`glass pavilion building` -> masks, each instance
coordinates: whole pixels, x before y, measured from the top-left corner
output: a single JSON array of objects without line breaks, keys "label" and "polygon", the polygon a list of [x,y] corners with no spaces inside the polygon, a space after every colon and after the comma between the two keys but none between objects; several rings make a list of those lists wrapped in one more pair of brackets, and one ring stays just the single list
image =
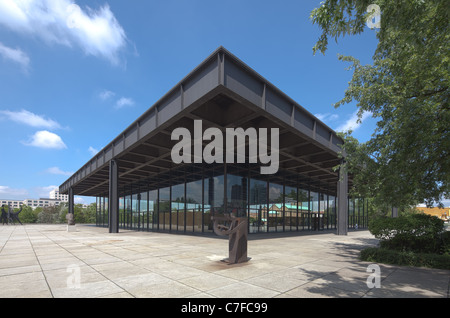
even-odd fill
[{"label": "glass pavilion building", "polygon": [[[73,213],[74,195],[97,196],[97,225],[108,227],[110,232],[117,233],[119,228],[148,231],[163,231],[179,233],[213,233],[212,216],[227,213],[248,218],[248,233],[267,233],[334,229],[340,235],[346,235],[348,228],[368,226],[368,211],[366,201],[362,199],[349,199],[347,194],[352,178],[343,171],[337,171],[333,169],[342,159],[339,145],[343,143],[336,133],[221,46],[155,104],[60,186],[60,193],[69,195],[69,212]],[[179,127],[186,128],[194,137],[195,131],[194,121],[201,120],[203,129],[217,128],[224,132],[228,128],[279,129],[278,170],[275,174],[261,174],[261,164],[251,161],[247,150],[244,164],[217,160],[212,163],[196,160],[191,163],[175,163],[171,156],[172,149],[179,140],[172,140],[172,132]],[[245,146],[248,150],[252,141],[248,138]],[[202,149],[208,145],[209,141],[202,140]],[[225,145],[222,154],[226,153]]]}]

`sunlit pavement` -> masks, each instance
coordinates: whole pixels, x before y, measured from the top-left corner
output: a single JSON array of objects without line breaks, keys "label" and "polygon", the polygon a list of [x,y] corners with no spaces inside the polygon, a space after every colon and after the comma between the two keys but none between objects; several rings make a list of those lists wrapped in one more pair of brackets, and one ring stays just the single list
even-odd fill
[{"label": "sunlit pavement", "polygon": [[248,255],[252,259],[246,263],[230,265],[220,261],[228,256],[228,241],[223,238],[120,230],[119,234],[109,234],[107,229],[86,225],[76,225],[76,232],[67,232],[67,225],[0,225],[0,297],[88,298],[101,297],[135,297],[190,298],[203,297],[226,298],[319,297],[348,298],[372,297],[379,298],[406,297],[427,297],[436,298],[449,297],[450,271],[374,264],[358,260],[359,251],[364,247],[376,245],[378,241],[367,231],[349,232],[348,236],[338,236],[333,233],[292,235],[278,235],[274,238],[251,235],[248,244]]}]

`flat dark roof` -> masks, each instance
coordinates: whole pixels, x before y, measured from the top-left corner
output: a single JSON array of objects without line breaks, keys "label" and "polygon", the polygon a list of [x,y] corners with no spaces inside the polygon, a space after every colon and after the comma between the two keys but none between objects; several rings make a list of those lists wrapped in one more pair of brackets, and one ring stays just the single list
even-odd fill
[{"label": "flat dark roof", "polygon": [[107,196],[109,181],[109,160],[116,159],[119,163],[119,188],[157,177],[178,166],[172,162],[170,154],[175,141],[171,141],[171,131],[178,127],[192,128],[195,119],[203,120],[203,128],[216,127],[223,129],[229,127],[280,128],[280,168],[306,178],[312,182],[331,184],[335,190],[339,174],[331,169],[340,162],[339,153],[343,141],[334,131],[224,48],[219,47],[188,75],[68,179],[59,187],[60,193],[67,194],[71,187],[75,195],[94,196]]}]

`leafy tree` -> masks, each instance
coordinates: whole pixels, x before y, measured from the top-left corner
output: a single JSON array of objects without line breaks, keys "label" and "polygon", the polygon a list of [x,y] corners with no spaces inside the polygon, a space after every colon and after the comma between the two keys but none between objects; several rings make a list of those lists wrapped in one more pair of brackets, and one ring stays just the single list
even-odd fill
[{"label": "leafy tree", "polygon": [[374,197],[378,204],[401,207],[420,202],[439,203],[450,195],[450,132],[449,81],[450,39],[449,16],[450,12],[447,0],[325,0],[322,5],[311,12],[311,20],[320,27],[323,32],[312,51],[326,53],[329,36],[337,40],[340,36],[360,34],[365,29],[368,15],[367,9],[370,4],[378,5],[381,11],[380,28],[375,31],[379,43],[374,53],[372,65],[363,65],[353,56],[339,56],[339,60],[352,63],[353,76],[343,98],[335,104],[335,108],[356,100],[360,118],[364,112],[371,112],[374,118],[378,118],[377,127],[371,139],[362,145],[350,135],[345,136],[344,151],[347,155],[346,169],[355,176],[354,190],[363,195]]},{"label": "leafy tree", "polygon": [[37,222],[40,223],[47,223],[51,224],[56,223],[60,223],[59,216],[59,215],[61,208],[60,206],[47,206],[42,209],[42,210],[38,215]]},{"label": "leafy tree", "polygon": [[38,219],[38,215],[31,207],[24,205],[22,207],[22,211],[19,215],[19,219],[20,219],[22,223],[36,223],[37,219]]}]

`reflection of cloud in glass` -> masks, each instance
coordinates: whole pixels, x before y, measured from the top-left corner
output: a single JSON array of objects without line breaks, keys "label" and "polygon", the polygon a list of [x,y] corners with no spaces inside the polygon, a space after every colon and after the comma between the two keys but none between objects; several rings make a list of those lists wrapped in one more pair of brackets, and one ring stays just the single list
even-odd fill
[{"label": "reflection of cloud in glass", "polygon": [[269,200],[271,201],[280,199],[281,201],[282,199],[282,195],[281,197],[282,191],[282,186],[277,184],[270,184],[269,187]]},{"label": "reflection of cloud in glass", "polygon": [[190,182],[186,184],[186,192],[187,200],[190,202],[202,203],[202,182],[203,181],[199,180],[197,181]]}]

